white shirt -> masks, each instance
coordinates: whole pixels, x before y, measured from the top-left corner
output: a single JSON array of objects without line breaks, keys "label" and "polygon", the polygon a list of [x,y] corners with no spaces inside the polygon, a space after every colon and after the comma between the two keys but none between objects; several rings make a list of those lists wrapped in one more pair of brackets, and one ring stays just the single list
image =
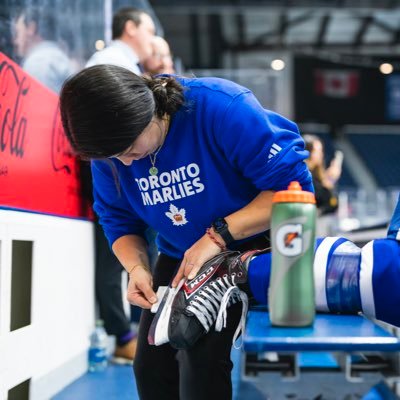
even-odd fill
[{"label": "white shirt", "polygon": [[70,76],[74,71],[73,65],[68,57],[55,42],[49,41],[44,41],[31,49],[22,63],[22,68],[28,73],[49,88],[57,93],[59,92],[62,85],[66,78]]},{"label": "white shirt", "polygon": [[141,72],[138,66],[139,60],[132,48],[120,40],[112,41],[110,45],[104,49],[93,54],[86,64],[86,67],[102,64],[110,64],[120,66],[130,70],[136,74],[141,76]]}]

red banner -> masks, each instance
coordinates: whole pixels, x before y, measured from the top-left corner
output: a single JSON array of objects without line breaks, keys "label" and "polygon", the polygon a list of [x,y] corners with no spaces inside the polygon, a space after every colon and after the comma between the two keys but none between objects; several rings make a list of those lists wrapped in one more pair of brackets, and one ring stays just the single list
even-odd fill
[{"label": "red banner", "polygon": [[73,155],[62,129],[58,107],[58,96],[24,72],[21,68],[0,52],[0,208],[11,208],[68,217],[88,217],[86,204],[81,197],[81,187],[79,179],[79,162]]}]

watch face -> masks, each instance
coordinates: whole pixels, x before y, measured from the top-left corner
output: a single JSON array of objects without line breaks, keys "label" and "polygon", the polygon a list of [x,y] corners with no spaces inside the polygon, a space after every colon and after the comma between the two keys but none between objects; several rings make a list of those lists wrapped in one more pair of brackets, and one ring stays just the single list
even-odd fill
[{"label": "watch face", "polygon": [[218,230],[223,229],[225,225],[224,221],[223,221],[220,219],[219,219],[215,221],[214,225],[217,231]]}]

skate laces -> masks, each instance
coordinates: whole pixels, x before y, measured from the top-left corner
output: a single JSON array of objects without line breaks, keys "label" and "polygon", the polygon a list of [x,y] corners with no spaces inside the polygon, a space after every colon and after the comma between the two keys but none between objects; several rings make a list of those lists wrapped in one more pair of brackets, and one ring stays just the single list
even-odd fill
[{"label": "skate laces", "polygon": [[221,305],[218,314],[216,322],[215,330],[219,332],[226,327],[227,313],[227,309],[231,300],[232,296],[236,296],[236,302],[238,300],[242,302],[242,311],[241,318],[237,327],[235,333],[233,337],[232,343],[235,349],[239,349],[241,347],[241,343],[237,348],[235,343],[241,331],[243,334],[245,330],[247,312],[248,310],[248,297],[245,292],[241,291],[237,286],[231,286],[224,295],[221,301]]},{"label": "skate laces", "polygon": [[248,306],[248,300],[247,295],[236,286],[235,281],[235,272],[231,276],[225,275],[211,282],[201,289],[198,295],[195,295],[193,300],[191,300],[187,309],[195,315],[204,328],[207,333],[212,325],[216,320],[215,331],[221,331],[223,327],[226,327],[227,309],[230,305],[237,303],[238,301],[242,301],[242,312],[241,319],[235,333],[233,340],[233,345],[242,330],[243,333],[244,331]]}]

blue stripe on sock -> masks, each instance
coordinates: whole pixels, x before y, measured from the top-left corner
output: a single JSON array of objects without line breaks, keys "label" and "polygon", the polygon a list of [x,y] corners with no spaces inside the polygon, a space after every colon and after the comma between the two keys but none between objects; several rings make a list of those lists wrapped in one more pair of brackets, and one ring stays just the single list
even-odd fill
[{"label": "blue stripe on sock", "polygon": [[315,239],[314,253],[314,255],[320,245],[323,241],[326,238],[324,237],[320,237]]},{"label": "blue stripe on sock", "polygon": [[359,285],[359,280],[361,256],[361,252],[357,253],[346,252],[345,250],[338,252],[335,250],[342,244],[348,240],[341,237],[331,248],[328,256],[326,280],[326,291],[328,307],[331,312],[354,313],[361,311],[361,301]]}]

